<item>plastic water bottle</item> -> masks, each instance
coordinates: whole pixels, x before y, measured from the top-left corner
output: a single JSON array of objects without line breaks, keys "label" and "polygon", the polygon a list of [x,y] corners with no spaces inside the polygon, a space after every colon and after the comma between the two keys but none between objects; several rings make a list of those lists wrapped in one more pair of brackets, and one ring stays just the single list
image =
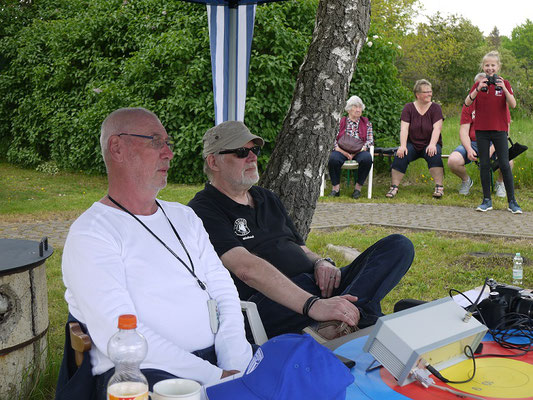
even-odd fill
[{"label": "plastic water bottle", "polygon": [[521,253],[516,253],[516,254],[513,260],[513,284],[516,285],[522,285],[523,275],[523,259],[520,254]]},{"label": "plastic water bottle", "polygon": [[137,325],[137,319],[135,315],[127,314],[119,316],[118,325],[119,331],[111,337],[108,343],[108,354],[115,366],[115,371],[109,381],[107,388],[107,400],[148,400],[148,383],[146,378],[140,370],[140,365],[147,353],[147,343],[145,337],[136,331]]}]

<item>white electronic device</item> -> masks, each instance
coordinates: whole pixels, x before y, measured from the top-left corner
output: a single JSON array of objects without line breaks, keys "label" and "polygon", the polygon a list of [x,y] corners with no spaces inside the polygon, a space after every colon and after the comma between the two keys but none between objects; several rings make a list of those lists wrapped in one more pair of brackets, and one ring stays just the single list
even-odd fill
[{"label": "white electronic device", "polygon": [[465,346],[469,346],[475,351],[488,329],[474,318],[471,318],[465,309],[455,303],[453,299],[448,297],[424,304],[379,318],[375,326],[363,348],[364,351],[368,352],[397,379],[398,385],[403,386],[414,380],[409,373],[419,365],[421,358],[438,370],[444,369],[468,358],[465,354]]}]

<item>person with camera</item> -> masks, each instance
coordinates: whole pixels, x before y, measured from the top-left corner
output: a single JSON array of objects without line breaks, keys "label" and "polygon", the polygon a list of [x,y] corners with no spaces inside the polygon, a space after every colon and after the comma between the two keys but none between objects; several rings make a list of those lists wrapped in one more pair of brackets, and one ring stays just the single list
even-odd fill
[{"label": "person with camera", "polygon": [[507,115],[507,108],[516,108],[516,102],[510,82],[497,75],[501,67],[501,60],[497,51],[491,51],[484,56],[481,63],[481,67],[487,78],[475,83],[465,100],[465,106],[470,107],[476,100],[476,117],[474,121],[474,128],[476,132],[476,139],[480,164],[480,173],[483,192],[483,202],[475,209],[482,212],[492,210],[492,206],[490,182],[490,161],[489,154],[491,141],[493,143],[500,167],[507,195],[508,205],[508,210],[515,214],[521,214],[522,210],[515,199],[513,178],[509,161],[507,141],[509,122]]},{"label": "person with camera", "polygon": [[398,194],[398,187],[405,173],[410,162],[422,157],[426,160],[431,175],[435,183],[435,189],[432,196],[439,199],[444,193],[443,180],[444,172],[442,160],[442,140],[441,131],[444,118],[439,104],[432,102],[432,87],[429,81],[422,79],[416,82],[413,89],[416,100],[405,105],[401,115],[400,145],[397,151],[392,165],[391,176],[391,186],[385,197],[392,198]]},{"label": "person with camera", "polygon": [[[340,195],[340,187],[341,169],[345,161],[350,160],[355,160],[358,164],[358,173],[352,198],[357,199],[361,196],[361,189],[365,181],[369,174],[372,164],[372,157],[369,150],[373,143],[373,131],[372,124],[367,117],[361,117],[365,107],[362,101],[358,96],[351,96],[346,103],[345,110],[348,114],[348,117],[343,117],[340,122],[339,132],[335,140],[334,149],[331,153],[328,164],[330,179],[331,177],[332,189],[330,196],[337,197]],[[360,148],[358,151],[356,146],[352,151],[350,141],[354,143],[359,143]],[[347,139],[349,142],[344,144]]]},{"label": "person with camera", "polygon": [[[473,184],[473,182],[467,171],[465,166],[473,161],[477,161],[477,145],[474,126],[475,112],[475,102],[467,108],[464,104],[461,113],[459,134],[461,143],[450,155],[448,159],[448,166],[452,172],[462,180],[459,190],[459,194],[468,195]],[[499,169],[497,181],[494,186],[495,195],[498,197],[506,197],[506,193],[503,181],[503,177]],[[486,73],[478,73],[473,82],[478,82],[486,79]],[[495,160],[496,156],[494,146],[490,145],[490,154],[491,160]],[[510,115],[508,107],[507,112],[508,122],[510,122]],[[514,162],[510,160],[511,170]]]}]

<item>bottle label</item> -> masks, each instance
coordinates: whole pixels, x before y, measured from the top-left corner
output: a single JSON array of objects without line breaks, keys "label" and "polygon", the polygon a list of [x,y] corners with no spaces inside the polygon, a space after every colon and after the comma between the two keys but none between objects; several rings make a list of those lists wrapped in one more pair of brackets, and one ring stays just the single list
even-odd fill
[{"label": "bottle label", "polygon": [[513,269],[513,279],[516,280],[521,280],[523,277],[523,270],[519,269]]},{"label": "bottle label", "polygon": [[115,383],[108,387],[108,400],[148,400],[148,387],[146,384],[139,382],[118,382],[120,383]]}]

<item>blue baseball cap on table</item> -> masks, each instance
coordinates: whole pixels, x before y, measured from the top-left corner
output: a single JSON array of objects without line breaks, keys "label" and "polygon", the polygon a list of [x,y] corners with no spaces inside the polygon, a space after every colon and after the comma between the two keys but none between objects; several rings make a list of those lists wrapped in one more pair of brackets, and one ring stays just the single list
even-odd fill
[{"label": "blue baseball cap on table", "polygon": [[206,388],[209,400],[279,400],[284,399],[299,400],[344,400],[346,395],[346,387],[352,383],[354,379],[349,370],[331,351],[318,343],[310,335],[284,334],[271,339],[262,345],[255,353],[242,377]]}]

